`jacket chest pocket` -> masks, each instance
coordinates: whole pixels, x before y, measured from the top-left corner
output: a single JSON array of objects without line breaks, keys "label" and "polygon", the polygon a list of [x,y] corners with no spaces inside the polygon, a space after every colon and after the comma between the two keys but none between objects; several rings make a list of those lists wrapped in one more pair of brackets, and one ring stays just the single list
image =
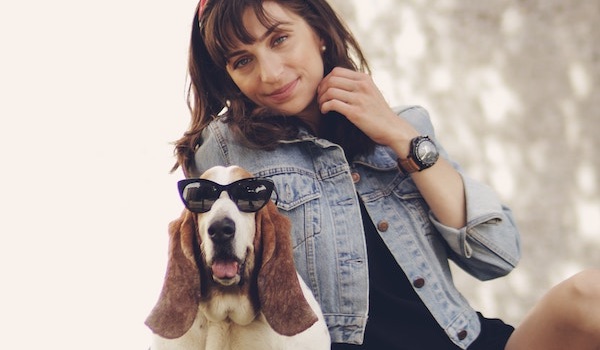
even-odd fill
[{"label": "jacket chest pocket", "polygon": [[392,193],[394,197],[394,200],[399,201],[400,205],[398,206],[401,210],[406,212],[400,214],[409,220],[412,220],[414,225],[416,225],[426,235],[434,234],[436,231],[433,225],[429,219],[430,208],[414,183],[409,177],[402,177],[394,184]]},{"label": "jacket chest pocket", "polygon": [[285,172],[287,173],[272,174],[268,176],[274,181],[276,192],[276,200],[277,206],[282,214],[286,215],[291,220],[292,226],[292,234],[293,244],[295,249],[316,234],[321,231],[321,215],[320,200],[321,194],[320,187],[315,177],[307,173],[293,172]]}]

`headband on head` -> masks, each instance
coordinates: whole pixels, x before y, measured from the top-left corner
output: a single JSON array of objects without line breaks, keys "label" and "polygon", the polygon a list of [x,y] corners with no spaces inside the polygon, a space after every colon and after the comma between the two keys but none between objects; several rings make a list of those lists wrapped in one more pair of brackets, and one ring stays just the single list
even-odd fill
[{"label": "headband on head", "polygon": [[200,0],[199,6],[198,9],[198,14],[199,18],[201,16],[207,1],[208,0]]}]

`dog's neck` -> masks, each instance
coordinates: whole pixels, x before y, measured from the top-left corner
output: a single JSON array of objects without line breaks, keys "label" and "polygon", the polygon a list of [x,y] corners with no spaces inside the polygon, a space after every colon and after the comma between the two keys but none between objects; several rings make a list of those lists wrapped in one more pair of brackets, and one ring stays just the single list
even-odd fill
[{"label": "dog's neck", "polygon": [[252,322],[258,315],[258,311],[257,301],[252,299],[250,294],[243,285],[242,287],[211,288],[210,295],[202,300],[199,305],[201,311],[209,321],[216,322],[229,321],[243,326]]},{"label": "dog's neck", "polygon": [[210,271],[205,270],[204,278],[202,284],[202,297],[199,306],[201,311],[209,321],[215,322],[228,321],[241,325],[246,325],[252,322],[257,316],[260,309],[260,305],[256,283],[248,283],[248,281],[255,281],[257,277],[248,275],[249,271],[247,269],[242,275],[242,279],[239,284],[230,286],[224,286],[213,280],[210,275]]}]

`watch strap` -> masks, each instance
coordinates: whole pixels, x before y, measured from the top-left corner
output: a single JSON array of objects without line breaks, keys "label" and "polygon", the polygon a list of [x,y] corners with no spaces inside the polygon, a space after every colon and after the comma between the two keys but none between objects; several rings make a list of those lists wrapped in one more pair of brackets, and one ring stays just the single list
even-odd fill
[{"label": "watch strap", "polygon": [[[422,136],[418,136],[412,139],[410,143],[410,148],[408,156],[404,159],[398,159],[398,166],[400,170],[404,173],[409,174],[416,172],[421,171],[430,167],[436,162],[439,156],[435,147],[435,145],[427,135]],[[429,159],[427,161],[423,161],[417,158],[418,149],[424,142],[428,142],[432,144],[436,153],[431,155],[429,155]],[[435,159],[430,159],[432,155]]]},{"label": "watch strap", "polygon": [[421,169],[418,164],[414,161],[410,154],[407,158],[403,159],[398,158],[398,165],[401,171],[407,174],[410,174],[421,170]]}]

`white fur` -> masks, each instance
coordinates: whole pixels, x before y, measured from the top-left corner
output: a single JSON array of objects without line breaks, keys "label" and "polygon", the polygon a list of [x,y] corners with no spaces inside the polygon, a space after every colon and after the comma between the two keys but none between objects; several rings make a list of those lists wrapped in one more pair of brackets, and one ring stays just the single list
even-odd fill
[{"label": "white fur", "polygon": [[[209,266],[212,264],[214,256],[213,242],[208,236],[208,229],[211,224],[224,218],[229,218],[235,223],[236,229],[236,233],[233,239],[232,244],[234,255],[241,261],[245,261],[247,254],[254,254],[253,242],[255,233],[255,213],[247,213],[239,211],[234,202],[230,200],[227,193],[223,192],[218,200],[213,205],[210,211],[202,215],[202,220],[198,221],[199,228],[202,243],[201,250],[203,253],[206,261]],[[236,279],[228,282],[222,282],[225,284],[233,284],[240,281]]]},{"label": "white fur", "polygon": [[[312,308],[318,315],[319,320],[309,328],[303,332],[291,337],[283,336],[273,331],[262,314],[257,315],[248,325],[241,325],[229,321],[212,322],[207,319],[202,308],[200,309],[192,327],[182,337],[170,340],[154,335],[152,350],[291,350],[330,350],[330,337],[319,306],[314,297],[298,274],[304,295]],[[233,300],[214,301],[227,304]]]}]

